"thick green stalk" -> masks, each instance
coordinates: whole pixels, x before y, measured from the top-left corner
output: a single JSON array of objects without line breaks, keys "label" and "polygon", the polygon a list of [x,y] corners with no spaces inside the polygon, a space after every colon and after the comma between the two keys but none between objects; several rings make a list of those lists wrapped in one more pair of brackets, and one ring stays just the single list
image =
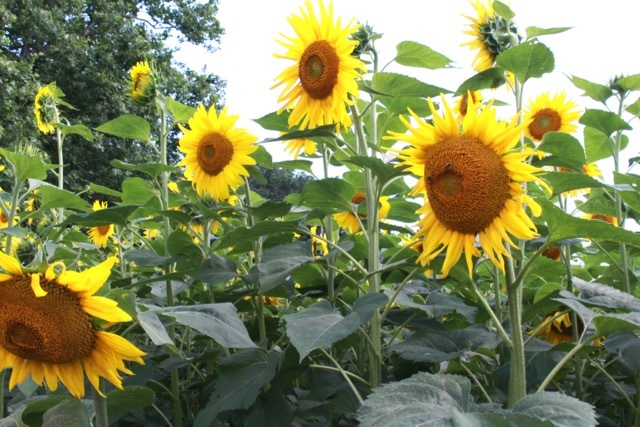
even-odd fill
[{"label": "thick green stalk", "polygon": [[[335,289],[335,272],[333,268],[331,268],[335,263],[334,258],[328,258],[329,267],[327,273],[328,298],[331,304],[334,305],[336,300]],[[329,167],[330,155],[328,147],[325,144],[322,149],[323,167],[324,178],[329,178],[330,176]],[[333,227],[333,220],[330,214],[325,220],[325,227],[327,239],[332,243],[334,243]]]},{"label": "thick green stalk", "polygon": [[[108,415],[107,406],[107,402],[106,397],[102,396],[98,390],[92,388],[92,397],[94,402],[95,410],[95,427],[109,427]],[[99,386],[101,391],[104,389],[103,384],[103,380],[101,377],[99,381]]]},{"label": "thick green stalk", "polygon": [[521,327],[522,320],[521,316],[522,296],[522,288],[519,282],[516,282],[511,258],[505,258],[505,277],[508,300],[509,318],[512,345],[509,384],[509,392],[508,407],[513,407],[515,403],[526,395],[526,377],[524,349],[524,344]]},{"label": "thick green stalk", "polygon": [[[64,171],[63,148],[64,137],[60,129],[61,128],[56,127],[57,152],[58,156],[58,169],[57,173],[58,179],[58,188],[63,190],[64,186]],[[61,207],[57,209],[57,222],[59,223],[64,220],[64,209]],[[54,119],[56,123],[59,123],[59,117],[58,108],[54,106]]]}]

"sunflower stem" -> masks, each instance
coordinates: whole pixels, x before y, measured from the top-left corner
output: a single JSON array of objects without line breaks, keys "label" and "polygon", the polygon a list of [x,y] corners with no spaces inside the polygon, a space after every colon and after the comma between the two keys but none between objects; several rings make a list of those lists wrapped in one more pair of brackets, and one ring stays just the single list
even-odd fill
[{"label": "sunflower stem", "polygon": [[598,334],[594,334],[589,337],[583,341],[579,343],[561,359],[547,376],[537,389],[537,392],[543,392],[546,388],[557,374],[572,357],[592,341],[598,338]]},{"label": "sunflower stem", "polygon": [[92,388],[92,397],[94,402],[95,410],[95,427],[109,427],[108,415],[107,406],[107,402],[106,397],[100,394],[104,389],[103,379],[101,377],[98,382],[100,390],[96,390],[95,388]]},{"label": "sunflower stem", "polygon": [[[335,289],[335,279],[336,275],[334,269],[332,267],[335,263],[335,257],[329,257],[327,261],[329,265],[327,276],[328,298],[331,305],[334,305],[336,300]],[[327,146],[323,145],[322,151],[323,167],[324,178],[329,178],[330,174],[329,170],[330,152]],[[334,243],[333,226],[333,220],[331,215],[327,215],[325,222],[325,226],[327,238],[329,242]]]},{"label": "sunflower stem", "polygon": [[[58,179],[58,188],[63,190],[64,186],[64,168],[63,151],[63,147],[64,137],[59,127],[56,127],[57,152],[58,156],[58,169],[57,173]],[[64,220],[64,209],[61,207],[57,209],[57,222],[59,223]],[[54,119],[57,124],[60,120],[57,106],[54,106]]]},{"label": "sunflower stem", "polygon": [[4,406],[4,398],[5,390],[6,374],[7,370],[6,369],[2,369],[0,373],[0,418],[4,418],[5,407]]},{"label": "sunflower stem", "polygon": [[505,277],[508,301],[511,338],[512,343],[509,385],[509,395],[508,404],[509,408],[513,407],[515,403],[526,395],[526,377],[524,349],[524,344],[521,324],[522,288],[519,282],[515,282],[515,276],[512,259],[508,256],[505,260]]}]

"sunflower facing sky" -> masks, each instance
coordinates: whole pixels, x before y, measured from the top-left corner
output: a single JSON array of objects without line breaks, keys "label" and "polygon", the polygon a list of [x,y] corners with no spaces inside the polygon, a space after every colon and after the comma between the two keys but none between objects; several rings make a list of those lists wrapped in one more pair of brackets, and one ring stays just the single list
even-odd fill
[{"label": "sunflower facing sky", "polygon": [[64,264],[57,262],[50,265],[45,273],[24,273],[21,264],[16,258],[0,253],[0,314],[0,369],[12,368],[9,389],[21,383],[30,375],[33,381],[39,385],[45,383],[50,390],[56,391],[59,379],[73,396],[80,398],[85,395],[84,374],[100,394],[99,377],[103,377],[117,387],[122,389],[122,378],[120,373],[134,374],[124,365],[124,361],[134,361],[144,365],[142,357],[146,354],[118,335],[98,329],[94,324],[94,317],[112,323],[132,321],[131,317],[108,298],[94,295],[108,279],[116,259],[112,257],[100,264],[80,272],[66,270]]},{"label": "sunflower facing sky", "polygon": [[473,269],[473,258],[482,255],[475,244],[478,237],[481,247],[492,262],[504,271],[504,257],[509,256],[504,242],[516,247],[510,235],[518,239],[530,239],[536,237],[536,228],[524,210],[524,204],[530,205],[535,214],[540,214],[540,207],[524,193],[521,183],[534,181],[542,183],[534,174],[541,170],[524,161],[530,154],[515,150],[526,122],[520,125],[498,121],[495,108],[490,104],[481,110],[470,109],[460,122],[443,96],[444,115],[438,114],[433,102],[428,100],[433,116],[433,125],[418,117],[413,111],[409,110],[416,124],[411,123],[401,115],[402,121],[408,129],[407,133],[390,132],[386,139],[407,142],[409,146],[395,153],[407,170],[420,178],[411,194],[425,194],[425,204],[416,212],[422,215],[416,237],[424,240],[419,262],[425,266],[447,248],[442,271],[444,277],[465,252],[470,275]]},{"label": "sunflower facing sky", "polygon": [[[110,237],[114,234],[115,228],[113,224],[107,224],[99,226],[91,227],[88,232],[89,237],[92,242],[97,246],[102,248],[106,247]],[[94,211],[105,209],[108,207],[108,203],[95,200],[92,207]]]},{"label": "sunflower facing sky", "polygon": [[292,36],[281,35],[282,39],[276,41],[286,49],[285,54],[275,54],[275,57],[294,61],[276,79],[276,84],[271,88],[284,87],[278,99],[278,103],[283,103],[278,112],[291,109],[288,121],[290,127],[297,126],[302,130],[330,124],[348,126],[352,123],[346,106],[353,104],[359,95],[357,81],[365,64],[351,54],[359,43],[349,38],[360,26],[352,20],[344,27],[339,18],[334,21],[332,2],[326,7],[320,0],[319,5],[319,14],[314,10],[311,1],[306,1],[304,6],[300,6],[300,15],[292,15],[288,19],[296,35]]},{"label": "sunflower facing sky", "polygon": [[560,91],[552,96],[548,93],[541,93],[535,100],[531,101],[525,111],[525,121],[530,124],[525,128],[525,133],[528,137],[537,142],[542,141],[544,134],[554,131],[560,132],[571,133],[576,131],[577,127],[575,123],[580,117],[581,113],[574,102],[566,99],[566,95],[564,91]]},{"label": "sunflower facing sky", "polygon": [[193,117],[188,120],[189,129],[179,126],[184,133],[179,142],[178,149],[185,154],[184,159],[179,162],[178,166],[185,166],[184,176],[191,181],[199,195],[208,195],[216,201],[221,201],[230,198],[230,188],[234,190],[243,183],[243,176],[249,176],[246,165],[256,165],[256,160],[249,156],[258,149],[257,137],[249,133],[244,129],[234,128],[238,119],[238,115],[229,115],[226,107],[218,114],[213,106],[207,111],[203,105],[199,105]]}]

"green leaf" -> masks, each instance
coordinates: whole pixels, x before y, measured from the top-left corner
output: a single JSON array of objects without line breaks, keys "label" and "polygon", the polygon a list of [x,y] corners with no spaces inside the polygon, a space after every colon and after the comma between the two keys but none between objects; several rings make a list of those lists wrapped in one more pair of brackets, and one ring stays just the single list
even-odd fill
[{"label": "green leaf", "polygon": [[300,362],[313,350],[326,347],[354,333],[359,326],[369,321],[377,308],[389,300],[384,294],[376,293],[368,293],[355,302],[351,313],[344,317],[337,312],[327,300],[320,301],[296,313],[282,316],[286,323],[286,332],[300,356]]},{"label": "green leaf", "polygon": [[503,18],[507,21],[509,21],[515,17],[515,13],[504,3],[501,2],[497,0],[494,0],[492,4],[494,6],[492,6],[496,14]]},{"label": "green leaf", "polygon": [[606,136],[611,136],[615,131],[632,130],[631,126],[616,114],[613,112],[595,109],[587,109],[579,120],[580,123],[586,126],[590,126],[598,130]]},{"label": "green leaf", "polygon": [[48,209],[63,208],[79,210],[85,212],[91,212],[92,209],[88,202],[76,195],[66,190],[49,185],[43,185],[39,187],[42,204],[40,209]]},{"label": "green leaf", "polygon": [[208,427],[222,411],[249,408],[255,401],[263,386],[273,379],[281,363],[282,355],[273,351],[269,352],[259,349],[252,349],[237,352],[219,361],[219,377],[214,386],[213,392],[206,406],[197,416],[194,423],[194,427]]},{"label": "green leaf", "polygon": [[29,179],[34,179],[42,181],[47,178],[47,170],[55,168],[53,165],[46,165],[39,156],[27,156],[21,153],[13,152],[3,148],[0,148],[0,154],[6,158],[8,162],[12,164],[15,169],[16,178],[21,184]]},{"label": "green leaf", "polygon": [[92,183],[91,182],[89,187],[91,192],[93,192],[110,196],[120,198],[122,197],[122,193],[118,191],[108,188],[108,187]]},{"label": "green leaf", "polygon": [[548,200],[543,198],[536,198],[536,201],[540,204],[543,209],[543,218],[545,218],[549,229],[548,242],[550,244],[567,239],[580,237],[622,243],[626,243],[633,246],[640,247],[640,235],[624,229],[619,228],[604,222],[578,218],[572,216],[563,211]]},{"label": "green leaf", "polygon": [[638,98],[637,100],[625,107],[625,110],[631,114],[640,117],[640,98]]},{"label": "green leaf", "polygon": [[554,57],[552,51],[545,45],[536,41],[528,41],[512,47],[501,53],[496,59],[496,64],[505,69],[514,73],[519,82],[524,83],[531,77],[539,78],[546,73],[553,71],[555,63]]},{"label": "green leaf", "polygon": [[583,90],[585,95],[591,98],[604,104],[613,94],[612,89],[608,86],[592,82],[582,78],[573,75],[570,79],[574,85],[578,88]]},{"label": "green leaf", "polygon": [[70,396],[52,395],[40,400],[27,404],[27,405],[22,414],[22,421],[28,426],[41,426],[42,424],[43,415],[49,410],[57,405],[59,405],[64,402],[79,402],[78,400]]},{"label": "green leaf", "polygon": [[502,409],[495,405],[479,405],[473,402],[470,380],[462,376],[442,374],[430,374],[423,371],[401,381],[388,383],[374,389],[358,410],[360,417],[360,421],[363,426],[376,427],[427,426],[446,426],[453,425],[452,420],[453,416],[452,408],[456,408],[459,412],[468,413],[490,407],[493,412],[501,413]]},{"label": "green leaf", "polygon": [[581,144],[576,138],[569,134],[561,132],[548,132],[543,137],[543,139],[537,149],[552,154],[555,159],[561,163],[554,166],[565,166],[578,171],[581,171],[586,162],[584,151]]},{"label": "green leaf", "polygon": [[336,125],[332,124],[330,125],[325,125],[321,126],[311,129],[301,130],[297,130],[283,134],[277,137],[265,139],[263,142],[283,141],[287,140],[298,139],[308,139],[316,137],[322,137],[335,138],[336,134]]},{"label": "green leaf", "polygon": [[374,73],[372,81],[375,90],[384,95],[398,97],[415,97],[426,98],[438,96],[444,94],[450,93],[451,91],[424,83],[415,78],[400,74],[385,72]]},{"label": "green leaf", "polygon": [[288,122],[289,112],[286,110],[279,114],[275,112],[270,113],[260,118],[253,120],[263,128],[267,130],[282,132],[288,132],[290,128]]},{"label": "green leaf", "polygon": [[395,61],[399,64],[407,66],[431,69],[437,69],[449,67],[453,60],[433,50],[429,47],[413,41],[403,41],[396,46],[397,52],[395,59]]},{"label": "green leaf", "polygon": [[194,107],[183,104],[171,98],[165,98],[166,102],[166,106],[168,110],[171,114],[175,122],[183,123],[187,123],[190,118],[194,115],[196,110]]},{"label": "green leaf", "polygon": [[268,169],[272,169],[272,158],[271,154],[267,151],[265,147],[261,145],[259,145],[257,150],[253,152],[250,156],[256,161],[257,165]]},{"label": "green leaf", "polygon": [[640,90],[640,74],[636,74],[632,75],[623,77],[616,81],[616,84],[623,88],[626,91],[631,91]]},{"label": "green leaf", "polygon": [[292,273],[305,264],[316,260],[311,251],[311,246],[309,241],[298,241],[289,244],[277,246],[264,251],[261,261],[257,266],[259,274],[260,292],[265,293],[273,289],[285,281]]},{"label": "green leaf", "polygon": [[572,29],[572,27],[566,27],[546,28],[548,29],[533,26],[525,28],[527,39],[529,39],[545,35],[549,35],[561,33],[566,31]]},{"label": "green leaf", "polygon": [[626,174],[618,173],[614,172],[614,183],[620,185],[626,185],[626,189],[618,188],[619,193],[625,203],[634,211],[640,213],[640,176],[628,173]]},{"label": "green leaf", "polygon": [[150,125],[145,119],[131,114],[126,114],[120,116],[117,118],[99,126],[94,130],[119,137],[147,142],[150,142]]},{"label": "green leaf", "polygon": [[181,169],[175,166],[165,165],[158,163],[132,164],[126,163],[116,159],[113,159],[110,163],[113,167],[126,170],[139,172],[144,173],[148,175],[152,178],[156,178],[159,174],[163,172],[176,173],[181,171]]},{"label": "green leaf", "polygon": [[87,227],[91,227],[112,224],[124,226],[128,226],[128,219],[131,214],[139,208],[139,206],[133,205],[125,205],[121,206],[116,206],[89,213],[74,214],[67,217],[64,222],[60,224],[61,226],[72,225],[81,225]]},{"label": "green leaf", "polygon": [[71,134],[75,134],[79,135],[85,139],[89,141],[93,141],[93,136],[91,130],[87,126],[78,124],[79,125],[66,125],[59,122],[56,126],[61,129],[63,135],[65,136]]},{"label": "green leaf", "polygon": [[186,306],[179,306],[163,308],[157,310],[160,314],[174,318],[176,322],[189,327],[213,339],[221,345],[228,348],[249,348],[258,347],[251,340],[245,326],[238,315],[237,310],[233,304],[229,303],[217,303],[215,304],[202,304]]},{"label": "green leaf", "polygon": [[274,168],[281,168],[295,170],[301,170],[313,175],[313,172],[312,168],[313,162],[309,160],[290,160],[286,161],[274,162],[273,165]]},{"label": "green leaf", "polygon": [[383,162],[381,159],[367,156],[353,156],[343,160],[346,163],[350,163],[363,168],[369,169],[378,180],[379,184],[383,186],[394,179],[405,175],[401,168],[395,167],[394,164]]},{"label": "green leaf", "polygon": [[155,345],[159,346],[164,345],[175,345],[168,334],[164,325],[159,318],[156,312],[152,310],[147,310],[147,311],[137,313],[137,320],[146,333]]},{"label": "green leaf", "polygon": [[610,137],[592,127],[586,126],[584,129],[584,144],[587,158],[591,162],[593,162],[611,157],[613,152],[613,141]]},{"label": "green leaf", "polygon": [[270,236],[288,233],[294,233],[300,231],[298,222],[294,221],[264,221],[257,224],[253,227],[249,228],[242,226],[226,234],[216,242],[216,248],[221,249],[233,246],[238,246],[247,243],[251,243],[257,239],[264,236]]},{"label": "green leaf", "polygon": [[87,408],[82,402],[81,400],[75,399],[71,400],[64,400],[45,412],[42,418],[42,425],[47,427],[52,426],[79,427],[88,427],[92,426],[91,417]]},{"label": "green leaf", "polygon": [[618,359],[616,364],[619,366],[621,363],[629,372],[625,374],[631,376],[640,371],[640,339],[635,331],[623,330],[609,335],[604,342],[604,347],[609,354]]},{"label": "green leaf", "polygon": [[321,180],[311,181],[306,185],[301,194],[301,204],[313,208],[322,208],[335,209],[343,211],[352,211],[352,205],[351,201],[355,194],[355,190],[353,186],[342,179],[336,178],[327,178]]},{"label": "green leaf", "polygon": [[212,286],[223,283],[235,278],[239,275],[237,271],[237,264],[232,260],[217,254],[211,254],[208,259],[203,262],[196,274],[195,278]]},{"label": "green leaf", "polygon": [[269,200],[256,207],[251,207],[246,209],[257,221],[263,221],[267,219],[273,219],[280,218],[284,216],[290,212],[292,205],[286,202],[276,202]]},{"label": "green leaf", "polygon": [[607,187],[607,184],[601,182],[583,173],[569,172],[549,172],[543,175],[543,177],[553,189],[553,197],[568,191],[587,188],[592,188]]},{"label": "green leaf", "polygon": [[419,220],[419,215],[415,212],[422,206],[417,203],[408,201],[401,198],[395,198],[389,199],[390,209],[387,219],[411,224]]},{"label": "green leaf", "polygon": [[637,298],[626,292],[623,292],[613,287],[601,283],[585,281],[577,277],[573,277],[573,283],[580,292],[580,300],[585,303],[615,309],[625,309],[633,311],[640,312],[640,299]]},{"label": "green leaf", "polygon": [[470,322],[474,322],[477,312],[477,308],[466,305],[460,297],[443,293],[439,291],[435,291],[428,294],[427,303],[417,303],[412,300],[406,292],[402,292],[397,295],[395,302],[400,305],[415,308],[423,311],[431,316],[437,317],[444,316],[451,313],[456,312],[464,317]]},{"label": "green leaf", "polygon": [[122,200],[123,204],[132,204],[145,205],[150,199],[158,197],[157,196],[151,183],[147,180],[137,177],[131,177],[124,180],[122,186]]},{"label": "green leaf", "polygon": [[150,406],[154,404],[156,400],[155,392],[149,388],[141,386],[129,386],[122,390],[117,389],[107,393],[107,411],[110,416],[129,412],[135,409]]},{"label": "green leaf", "polygon": [[134,262],[137,265],[141,267],[153,267],[165,265],[175,261],[174,257],[159,256],[156,252],[146,249],[140,249],[138,250],[130,250],[124,254],[124,258],[128,261]]},{"label": "green leaf", "polygon": [[515,413],[526,415],[542,420],[551,420],[556,427],[596,426],[597,424],[595,412],[592,406],[575,398],[561,393],[551,392],[539,392],[525,396],[517,402],[511,410]]},{"label": "green leaf", "polygon": [[640,331],[640,312],[629,312],[631,313],[617,314],[607,314],[596,316],[593,319],[594,325],[598,334],[602,336],[607,336],[615,332],[631,330],[634,331]]},{"label": "green leaf", "polygon": [[464,81],[458,88],[455,93],[455,96],[459,96],[468,92],[472,92],[490,88],[493,89],[502,86],[506,81],[505,72],[502,68],[494,67],[495,68],[490,68],[479,73]]}]

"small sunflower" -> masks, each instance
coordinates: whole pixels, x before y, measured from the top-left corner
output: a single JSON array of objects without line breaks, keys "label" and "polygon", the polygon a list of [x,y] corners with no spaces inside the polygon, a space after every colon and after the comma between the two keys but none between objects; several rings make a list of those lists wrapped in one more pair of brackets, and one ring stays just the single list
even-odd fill
[{"label": "small sunflower", "polygon": [[52,134],[55,130],[55,126],[57,119],[57,111],[56,101],[52,84],[39,88],[34,100],[34,112],[38,129],[44,134]]},{"label": "small sunflower", "polygon": [[589,213],[584,215],[583,214],[582,218],[591,220],[595,220],[605,222],[613,225],[616,227],[620,226],[619,225],[617,218],[614,216],[607,215],[601,214],[595,214]]},{"label": "small sunflower", "polygon": [[[347,230],[353,234],[359,231],[361,227],[359,218],[366,218],[366,215],[358,213],[358,216],[352,212],[341,212],[333,215],[333,217],[339,227]],[[379,209],[378,213],[379,219],[383,219],[387,217],[390,207],[387,196],[382,196],[379,200]],[[366,196],[362,193],[356,192],[351,202],[354,207],[356,213],[359,205],[366,200]]]},{"label": "small sunflower", "polygon": [[471,41],[463,43],[462,46],[467,46],[472,50],[479,50],[472,62],[472,66],[476,71],[481,72],[494,66],[497,56],[512,45],[511,35],[517,36],[517,29],[512,20],[507,21],[495,13],[492,0],[470,0],[471,4],[477,13],[475,17],[465,15],[471,22],[468,29],[464,33],[474,37]]},{"label": "small sunflower", "polygon": [[555,131],[569,133],[575,132],[577,128],[575,122],[579,119],[581,114],[576,105],[573,101],[567,100],[565,92],[561,91],[551,96],[547,93],[542,93],[530,103],[525,112],[525,121],[530,124],[525,128],[525,134],[534,141],[542,141],[543,136],[548,132]]},{"label": "small sunflower", "polygon": [[115,257],[82,272],[68,271],[61,262],[53,263],[44,273],[24,273],[21,264],[16,258],[0,253],[0,291],[0,369],[12,368],[9,389],[25,381],[29,374],[35,383],[41,385],[45,382],[50,390],[56,390],[60,379],[73,396],[80,398],[85,395],[84,374],[99,393],[99,377],[103,377],[117,387],[122,389],[122,378],[119,372],[134,374],[124,366],[124,361],[134,361],[144,365],[142,358],[145,354],[127,340],[115,334],[99,330],[94,324],[94,317],[112,323],[131,321],[131,317],[111,299],[94,295],[105,283],[115,262]]},{"label": "small sunflower", "polygon": [[339,18],[334,21],[332,2],[327,8],[319,1],[319,14],[315,12],[310,0],[300,10],[300,15],[291,15],[288,20],[297,37],[282,35],[283,40],[277,40],[287,51],[283,54],[275,54],[275,57],[290,60],[294,62],[277,77],[274,89],[284,84],[284,88],[277,101],[283,103],[278,112],[291,109],[288,121],[290,127],[298,126],[300,130],[331,124],[348,126],[352,123],[346,106],[354,104],[359,95],[357,81],[365,64],[351,54],[359,43],[349,38],[360,26],[352,19],[346,26],[342,26]]},{"label": "small sunflower", "polygon": [[472,92],[469,92],[459,96],[453,108],[454,112],[462,119],[467,113],[469,106],[476,109],[481,107],[482,103],[482,95],[480,91],[476,91]]},{"label": "small sunflower", "polygon": [[297,160],[300,154],[304,153],[307,156],[311,156],[315,155],[317,150],[315,142],[308,139],[302,138],[294,139],[283,141],[286,145],[285,149],[289,154],[293,156],[294,160]]},{"label": "small sunflower", "polygon": [[[108,224],[104,225],[91,227],[88,232],[89,237],[93,243],[97,246],[102,248],[106,247],[110,237],[114,234],[115,228],[113,224]],[[92,207],[94,211],[102,210],[107,208],[108,206],[107,202],[100,202],[99,200],[95,200]]]},{"label": "small sunflower", "polygon": [[178,149],[187,155],[178,165],[185,166],[184,176],[193,183],[199,196],[205,194],[210,196],[216,201],[221,201],[230,197],[229,187],[234,190],[243,183],[243,176],[249,175],[245,165],[255,165],[256,161],[250,156],[258,147],[255,143],[258,138],[244,130],[234,127],[238,119],[238,115],[229,115],[226,107],[218,114],[213,106],[207,111],[204,106],[199,105],[193,117],[188,120],[190,130],[178,125],[184,133],[179,142]]},{"label": "small sunflower", "polygon": [[[572,327],[571,313],[569,312],[556,311],[545,318],[538,327],[529,332],[530,335],[538,335],[551,344],[570,343],[574,342]],[[576,316],[578,336],[582,334],[584,329],[584,326],[580,317]],[[601,338],[598,338],[593,341],[594,345],[601,346]]]},{"label": "small sunflower", "polygon": [[156,95],[156,89],[157,73],[154,67],[150,65],[147,61],[139,61],[131,68],[129,73],[131,88],[129,95],[135,102],[142,105],[146,105],[153,101]]},{"label": "small sunflower", "polygon": [[[599,177],[603,177],[599,167],[593,162],[586,164],[582,166],[582,172],[589,176],[594,178]],[[590,193],[590,188],[585,188],[581,189],[576,189],[568,191],[562,194],[564,194],[572,197],[576,197],[582,194],[586,194]],[[560,167],[559,166],[558,171],[563,172],[571,172],[572,170],[568,168]]]},{"label": "small sunflower", "polygon": [[465,251],[470,275],[473,268],[472,256],[481,256],[475,244],[478,235],[480,244],[493,263],[504,271],[504,256],[508,256],[504,241],[517,248],[508,235],[521,239],[530,239],[536,236],[536,228],[524,210],[524,203],[529,204],[536,215],[540,213],[540,207],[524,193],[521,183],[535,181],[545,185],[535,174],[541,170],[528,164],[525,160],[531,153],[514,150],[526,123],[521,124],[501,122],[496,119],[496,110],[490,104],[481,110],[469,109],[460,124],[443,96],[444,115],[437,114],[434,103],[428,100],[433,116],[433,126],[409,110],[417,125],[413,125],[401,115],[402,121],[409,131],[405,134],[390,132],[386,139],[408,142],[410,146],[395,153],[409,172],[421,178],[414,188],[412,194],[426,193],[424,206],[416,212],[423,215],[419,222],[420,229],[415,237],[423,240],[423,251],[418,260],[425,266],[448,247],[442,270],[445,277]]}]

